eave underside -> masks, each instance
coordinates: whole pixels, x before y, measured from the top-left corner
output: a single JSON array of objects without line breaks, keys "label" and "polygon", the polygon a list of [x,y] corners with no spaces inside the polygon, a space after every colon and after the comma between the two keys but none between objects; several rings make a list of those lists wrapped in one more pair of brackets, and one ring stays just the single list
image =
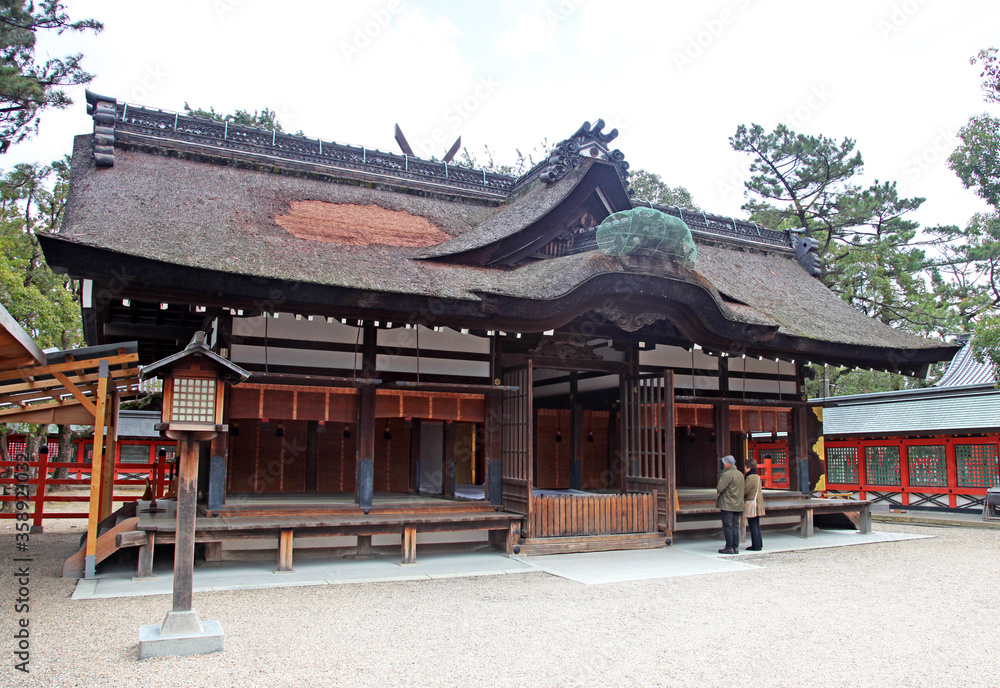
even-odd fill
[{"label": "eave underside", "polygon": [[[190,307],[181,323],[164,323],[159,337],[183,346],[192,333],[225,309],[259,312],[281,311],[326,317],[420,323],[483,331],[497,330],[526,333],[584,328],[595,336],[676,345],[696,344],[705,349],[733,354],[881,369],[908,374],[921,374],[930,363],[950,359],[956,348],[947,346],[909,349],[845,344],[782,334],[777,327],[731,320],[715,296],[699,285],[666,279],[650,279],[640,294],[628,287],[621,274],[598,274],[558,298],[542,300],[480,293],[479,300],[447,299],[411,294],[389,293],[246,276],[159,262],[43,236],[46,254],[53,265],[70,266],[73,278],[94,280],[92,309],[84,314],[89,343],[98,344],[129,337],[144,341],[154,335],[148,324],[109,319],[111,304],[126,299]],[[621,318],[641,326],[635,329],[618,326]],[[171,354],[169,342],[156,355]]]}]

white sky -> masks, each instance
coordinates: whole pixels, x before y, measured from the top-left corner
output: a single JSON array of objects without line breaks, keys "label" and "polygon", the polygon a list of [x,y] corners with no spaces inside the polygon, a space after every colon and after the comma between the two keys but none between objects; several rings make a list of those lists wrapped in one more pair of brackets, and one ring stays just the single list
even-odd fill
[{"label": "white sky", "polygon": [[[902,195],[929,199],[915,217],[924,224],[965,224],[971,214],[986,208],[944,165],[956,143],[955,132],[974,113],[999,110],[982,102],[977,69],[968,60],[981,48],[1000,45],[1000,4],[993,0],[726,0],[686,1],[534,0],[499,2],[397,0],[276,3],[272,0],[175,0],[167,4],[124,0],[68,0],[71,18],[99,18],[107,27],[101,35],[46,37],[39,52],[59,55],[81,50],[86,68],[96,75],[91,90],[129,102],[178,111],[185,105],[221,110],[273,108],[288,131],[396,152],[392,124],[400,124],[417,153],[442,155],[458,135],[477,154],[487,144],[501,160],[513,160],[515,147],[530,151],[545,137],[551,144],[570,135],[583,121],[603,118],[621,133],[615,142],[632,166],[660,173],[668,183],[685,185],[705,211],[742,217],[742,176],[750,160],[727,144],[738,124],[756,122],[768,129],[783,121],[802,133],[854,138],[864,157],[867,180],[897,180]],[[40,135],[0,157],[3,169],[22,161],[49,161],[70,152],[73,135],[92,131],[81,88],[73,90],[74,106],[43,116]]]}]

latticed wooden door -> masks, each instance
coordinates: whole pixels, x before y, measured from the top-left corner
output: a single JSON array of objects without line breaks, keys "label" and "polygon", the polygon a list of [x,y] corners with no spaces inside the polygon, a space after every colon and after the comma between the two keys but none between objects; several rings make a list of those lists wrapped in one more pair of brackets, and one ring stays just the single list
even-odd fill
[{"label": "latticed wooden door", "polygon": [[533,461],[532,453],[533,443],[533,432],[532,367],[530,361],[527,366],[506,369],[503,373],[503,385],[518,388],[504,394],[502,402],[501,433],[502,501],[504,511],[527,515],[526,523],[530,523],[532,505]]},{"label": "latticed wooden door", "polygon": [[659,498],[658,510],[660,527],[670,534],[675,527],[675,416],[673,374],[671,370],[660,373],[626,377],[623,381],[621,394],[622,408],[622,457],[624,462],[625,490],[631,492],[658,492]]}]

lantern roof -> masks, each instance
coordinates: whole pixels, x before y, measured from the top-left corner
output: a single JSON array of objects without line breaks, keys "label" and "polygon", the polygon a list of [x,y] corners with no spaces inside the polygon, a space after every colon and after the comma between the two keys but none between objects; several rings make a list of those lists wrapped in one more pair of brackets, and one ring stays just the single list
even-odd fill
[{"label": "lantern roof", "polygon": [[156,376],[162,372],[168,372],[184,360],[195,356],[207,358],[219,368],[223,380],[234,385],[242,382],[249,378],[251,373],[214,352],[206,343],[206,333],[202,331],[197,331],[185,349],[142,368],[141,378],[146,379]]}]

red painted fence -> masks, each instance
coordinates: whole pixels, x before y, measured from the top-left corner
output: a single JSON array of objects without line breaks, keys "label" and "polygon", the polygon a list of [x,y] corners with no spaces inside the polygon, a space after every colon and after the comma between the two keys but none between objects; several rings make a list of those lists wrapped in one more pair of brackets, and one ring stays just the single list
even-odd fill
[{"label": "red painted fence", "polygon": [[[30,505],[32,525],[41,526],[44,518],[88,518],[88,510],[70,512],[45,508],[57,503],[88,502],[91,479],[91,460],[94,441],[87,439],[74,441],[74,462],[60,462],[55,460],[58,456],[58,443],[50,438],[47,453],[40,451],[36,461],[26,462],[24,437],[8,435],[8,448],[11,461],[0,461],[0,484],[6,494],[0,495],[0,502],[16,502],[22,500],[25,492],[35,492],[26,500]],[[149,479],[157,497],[162,497],[168,486],[176,444],[168,440],[121,440],[117,442],[113,502],[133,501],[142,496],[133,489],[127,494],[117,488],[143,487]],[[73,494],[68,491],[52,491],[52,486],[67,486],[86,487],[86,492]],[[67,468],[67,478],[55,480],[52,476],[58,468]],[[18,509],[10,512],[0,512],[0,518],[16,518]],[[32,487],[19,490],[17,485],[27,485]]]},{"label": "red painted fence", "polygon": [[[826,492],[832,495],[855,496],[889,504],[894,507],[923,507],[981,509],[987,488],[1000,485],[1000,434],[976,436],[947,436],[927,438],[825,439]],[[787,487],[787,442],[782,439],[768,442],[750,441],[750,450],[762,465],[761,477],[768,475],[763,466],[763,454],[783,457],[786,483],[781,485],[779,473],[772,468],[772,473],[764,479],[765,487]]]}]

